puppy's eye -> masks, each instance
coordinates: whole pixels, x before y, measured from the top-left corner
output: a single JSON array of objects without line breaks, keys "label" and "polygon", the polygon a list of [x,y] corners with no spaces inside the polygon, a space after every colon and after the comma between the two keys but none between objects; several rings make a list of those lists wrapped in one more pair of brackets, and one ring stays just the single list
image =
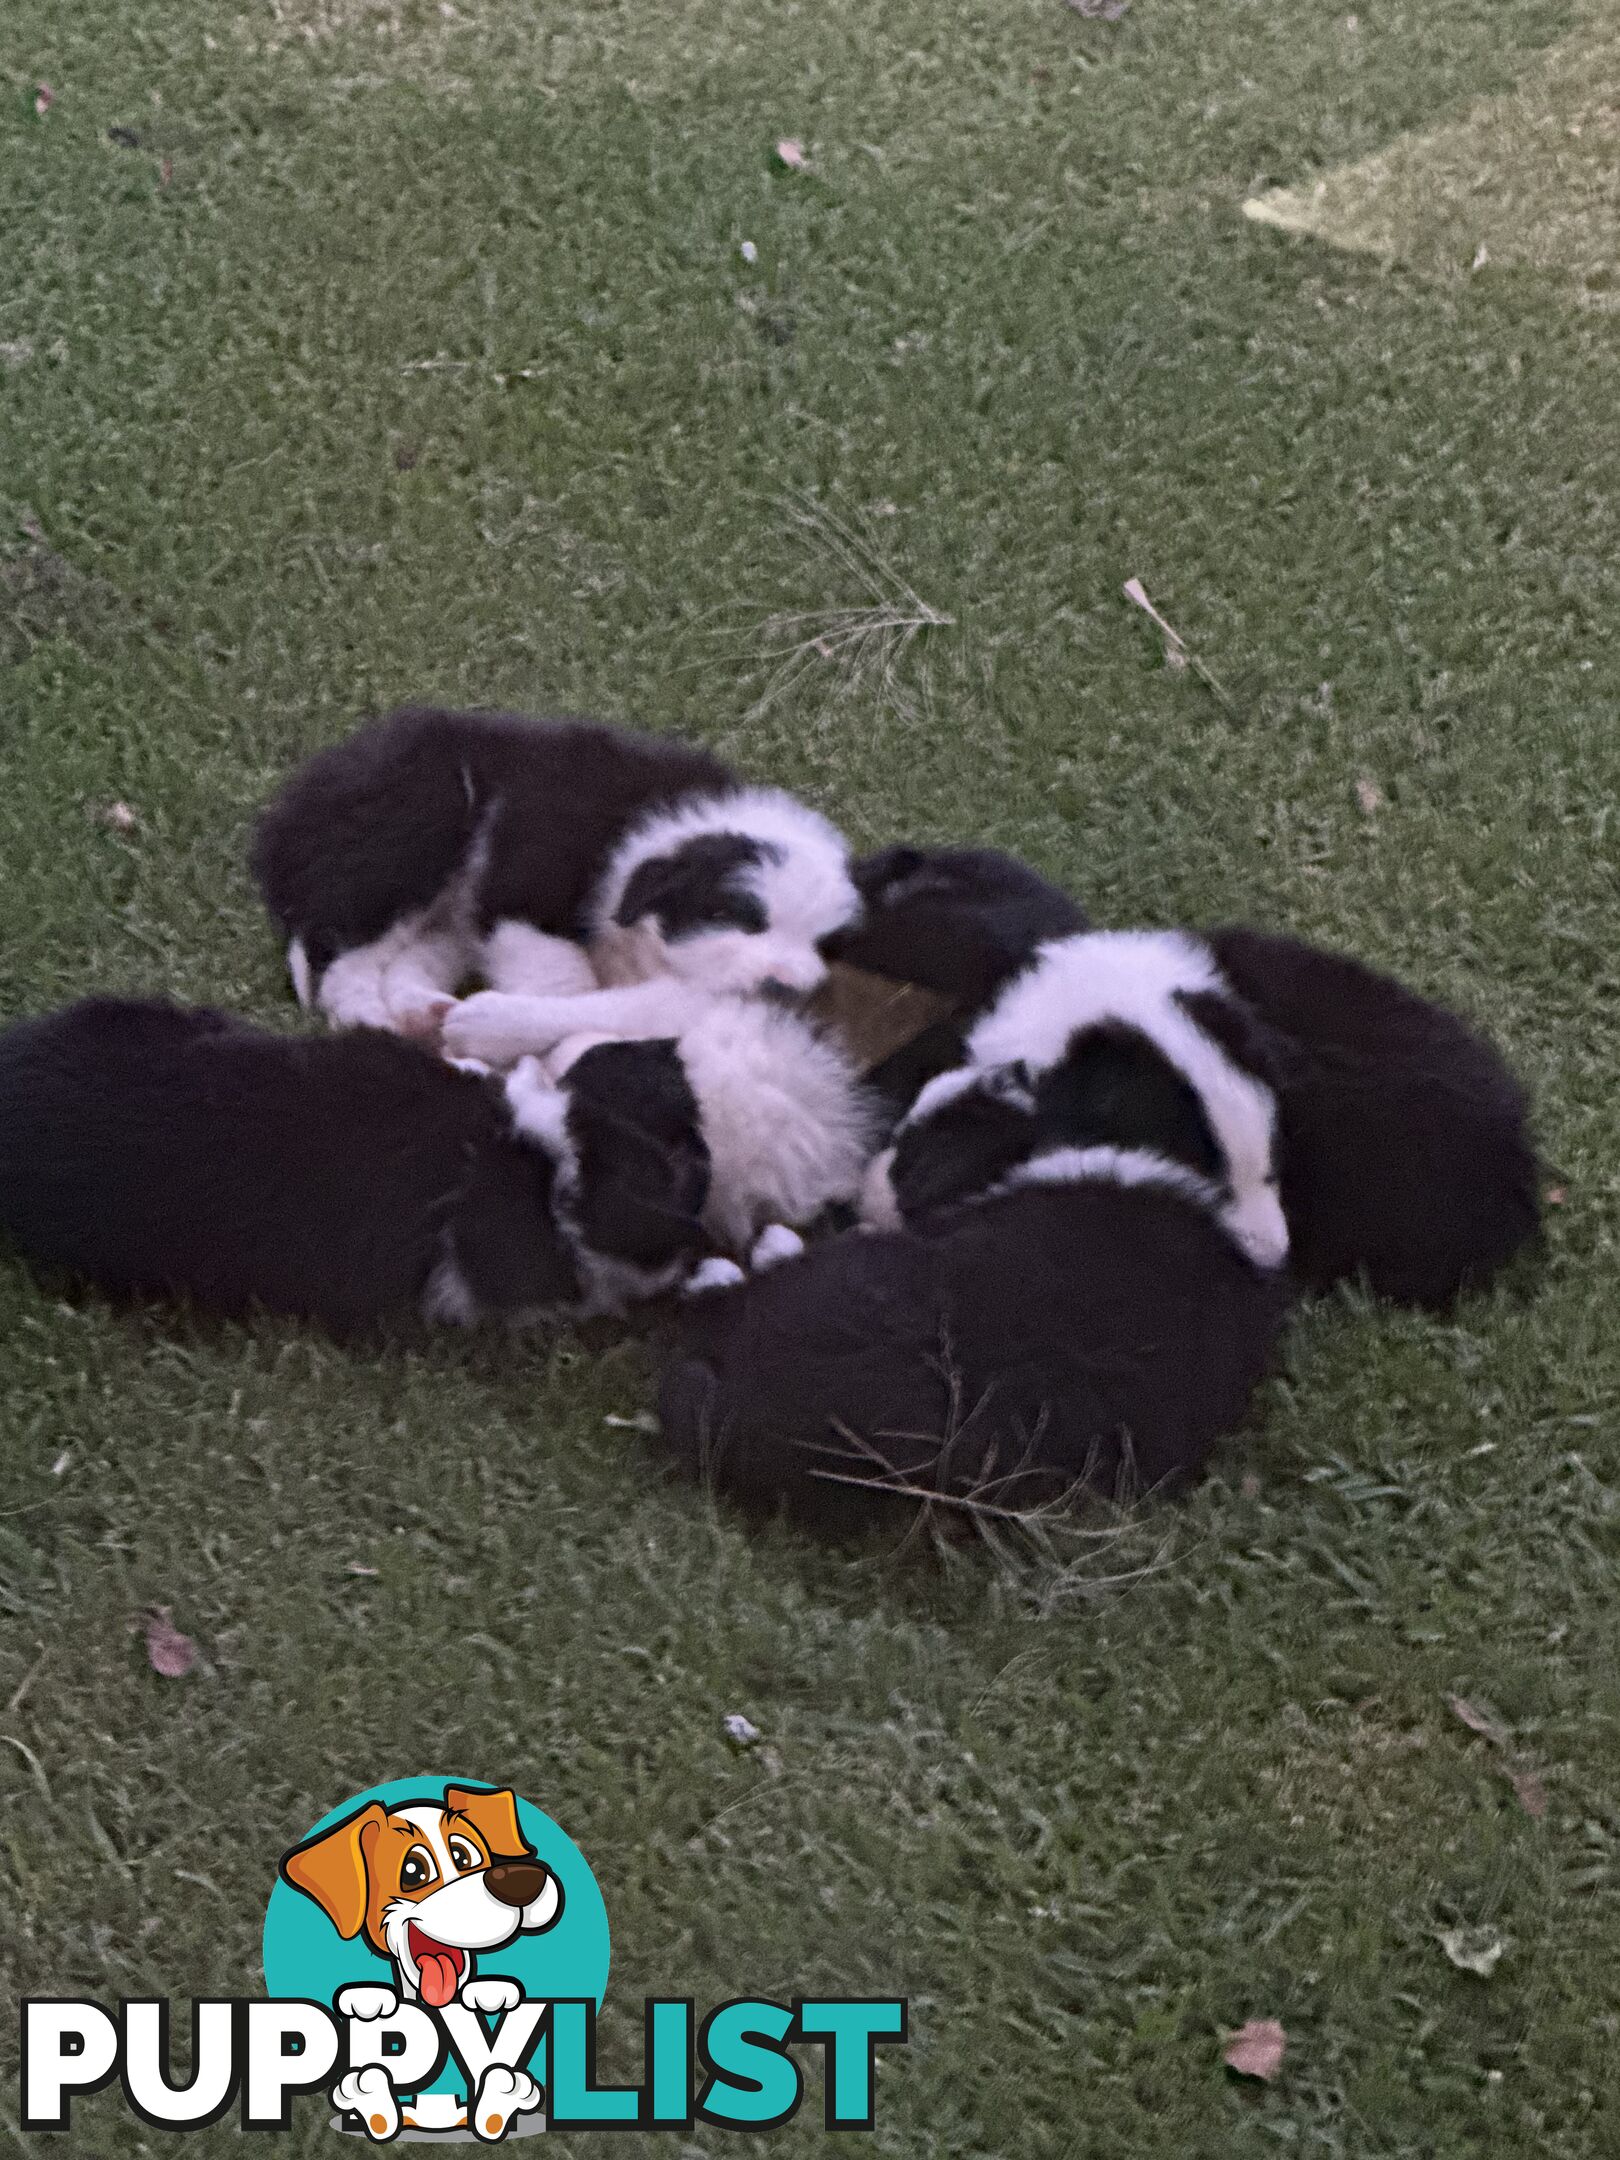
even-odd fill
[{"label": "puppy's eye", "polygon": [[400,1871],[401,1889],[412,1890],[423,1888],[436,1879],[437,1869],[431,1856],[424,1847],[418,1845],[412,1847],[406,1856]]},{"label": "puppy's eye", "polygon": [[449,1840],[448,1849],[451,1860],[458,1872],[469,1872],[481,1869],[484,1864],[483,1855],[462,1838],[454,1837]]}]

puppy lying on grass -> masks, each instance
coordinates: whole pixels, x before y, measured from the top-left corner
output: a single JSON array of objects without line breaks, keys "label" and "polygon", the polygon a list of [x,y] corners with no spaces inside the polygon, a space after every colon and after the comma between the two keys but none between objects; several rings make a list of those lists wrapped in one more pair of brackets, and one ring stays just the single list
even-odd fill
[{"label": "puppy lying on grass", "polygon": [[867,1210],[883,1228],[839,1236],[744,1281],[737,1270],[706,1266],[660,1386],[661,1433],[680,1465],[748,1505],[843,1529],[903,1517],[923,1506],[1032,1511],[1084,1489],[1108,1494],[1174,1487],[1197,1474],[1219,1434],[1239,1422],[1269,1361],[1287,1304],[1286,1231],[1275,1193],[1275,1106],[1266,1087],[1230,1058],[1220,1037],[1240,1032],[1203,950],[1173,935],[1083,936],[1044,947],[1036,970],[1017,976],[976,1029],[1022,1043],[1022,1057],[969,1064],[930,1083],[870,1179]]},{"label": "puppy lying on grass", "polygon": [[[1280,1190],[1295,1281],[1314,1292],[1354,1278],[1391,1300],[1436,1308],[1490,1280],[1534,1235],[1539,1224],[1538,1167],[1523,1090],[1495,1047],[1455,1014],[1358,961],[1276,933],[1227,926],[1203,938],[1212,968],[1246,1017],[1228,1047],[1278,1098]],[[871,1077],[890,1103],[903,1112],[937,1073],[971,1055],[989,1063],[1018,1052],[1004,1025],[970,1052],[974,1028],[994,993],[1039,963],[1074,905],[1023,866],[979,850],[890,850],[855,865],[867,916],[836,944],[840,958],[956,998],[958,1015],[894,1055]]]},{"label": "puppy lying on grass", "polygon": [[534,996],[614,986],[619,1018],[596,1023],[609,1032],[656,1034],[639,1020],[635,986],[668,979],[720,993],[809,995],[827,972],[820,945],[859,913],[843,838],[821,815],[778,789],[749,787],[708,752],[678,741],[580,720],[405,707],[320,752],[293,773],[260,817],[252,863],[267,906],[286,940],[289,970],[300,1001],[342,1025],[365,1024],[408,1034],[429,1030],[436,1007],[476,974],[495,992]]},{"label": "puppy lying on grass", "polygon": [[120,999],[93,999],[0,1030],[0,1228],[33,1265],[62,1269],[112,1294],[183,1297],[209,1313],[240,1314],[256,1308],[313,1320],[344,1336],[416,1319],[457,1323],[613,1312],[674,1285],[713,1246],[701,1223],[710,1174],[697,1108],[680,1061],[667,1043],[606,1044],[581,1055],[560,1087],[526,1065],[501,1084],[453,1070],[423,1048],[370,1028],[316,1038],[278,1035],[217,1012]]}]

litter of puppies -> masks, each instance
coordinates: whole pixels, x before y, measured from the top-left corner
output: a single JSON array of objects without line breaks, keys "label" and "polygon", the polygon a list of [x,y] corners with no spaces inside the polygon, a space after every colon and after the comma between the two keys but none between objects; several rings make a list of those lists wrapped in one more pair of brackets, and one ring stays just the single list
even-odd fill
[{"label": "litter of puppies", "polygon": [[332,1030],[290,1035],[167,1003],[96,997],[0,1031],[0,1227],[24,1259],[119,1296],[182,1298],[206,1313],[284,1312],[350,1337],[404,1325],[590,1317],[682,1292],[663,1358],[658,1425],[669,1458],[750,1508],[844,1530],[954,1509],[1011,1512],[1184,1486],[1249,1409],[1295,1299],[1354,1279],[1391,1301],[1438,1308],[1495,1276],[1537,1232],[1539,1171],[1523,1092],[1494,1047],[1459,1018],[1355,960],[1265,930],[1094,930],[1081,906],[1026,866],[987,849],[890,847],[860,861],[819,813],[683,744],[588,723],[405,708],[295,771],[261,819],[252,860],[300,1001]]}]

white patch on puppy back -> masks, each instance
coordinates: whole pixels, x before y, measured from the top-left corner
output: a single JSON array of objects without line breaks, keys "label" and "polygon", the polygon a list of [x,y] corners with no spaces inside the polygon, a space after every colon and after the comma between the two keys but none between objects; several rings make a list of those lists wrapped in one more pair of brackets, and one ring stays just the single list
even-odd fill
[{"label": "white patch on puppy back", "polygon": [[1217,1215],[1221,1212],[1221,1189],[1189,1168],[1146,1149],[1130,1149],[1108,1146],[1054,1148],[1015,1167],[985,1197],[993,1197],[1029,1187],[1087,1183],[1109,1183],[1127,1187],[1154,1187],[1175,1192]]},{"label": "white patch on puppy back", "polygon": [[1040,1069],[1058,1062],[1076,1030],[1110,1019],[1120,1019],[1159,1039],[1155,1028],[1164,1015],[1180,1012],[1173,1002],[1176,993],[1214,992],[1231,995],[1208,947],[1187,933],[1163,931],[1083,932],[1042,945],[1033,964],[1015,978],[967,1039],[970,1059],[979,1066],[1009,1064],[1022,1060]]}]

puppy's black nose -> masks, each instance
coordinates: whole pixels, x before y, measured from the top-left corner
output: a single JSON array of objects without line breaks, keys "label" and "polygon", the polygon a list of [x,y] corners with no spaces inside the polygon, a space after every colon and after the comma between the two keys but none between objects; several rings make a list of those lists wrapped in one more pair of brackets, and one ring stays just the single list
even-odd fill
[{"label": "puppy's black nose", "polygon": [[759,985],[759,995],[769,1002],[779,1006],[796,1009],[804,1004],[807,994],[805,990],[775,979],[767,979]]},{"label": "puppy's black nose", "polygon": [[496,1861],[485,1870],[485,1883],[491,1894],[500,1902],[517,1909],[525,1908],[536,1900],[545,1888],[548,1870],[530,1861]]}]

